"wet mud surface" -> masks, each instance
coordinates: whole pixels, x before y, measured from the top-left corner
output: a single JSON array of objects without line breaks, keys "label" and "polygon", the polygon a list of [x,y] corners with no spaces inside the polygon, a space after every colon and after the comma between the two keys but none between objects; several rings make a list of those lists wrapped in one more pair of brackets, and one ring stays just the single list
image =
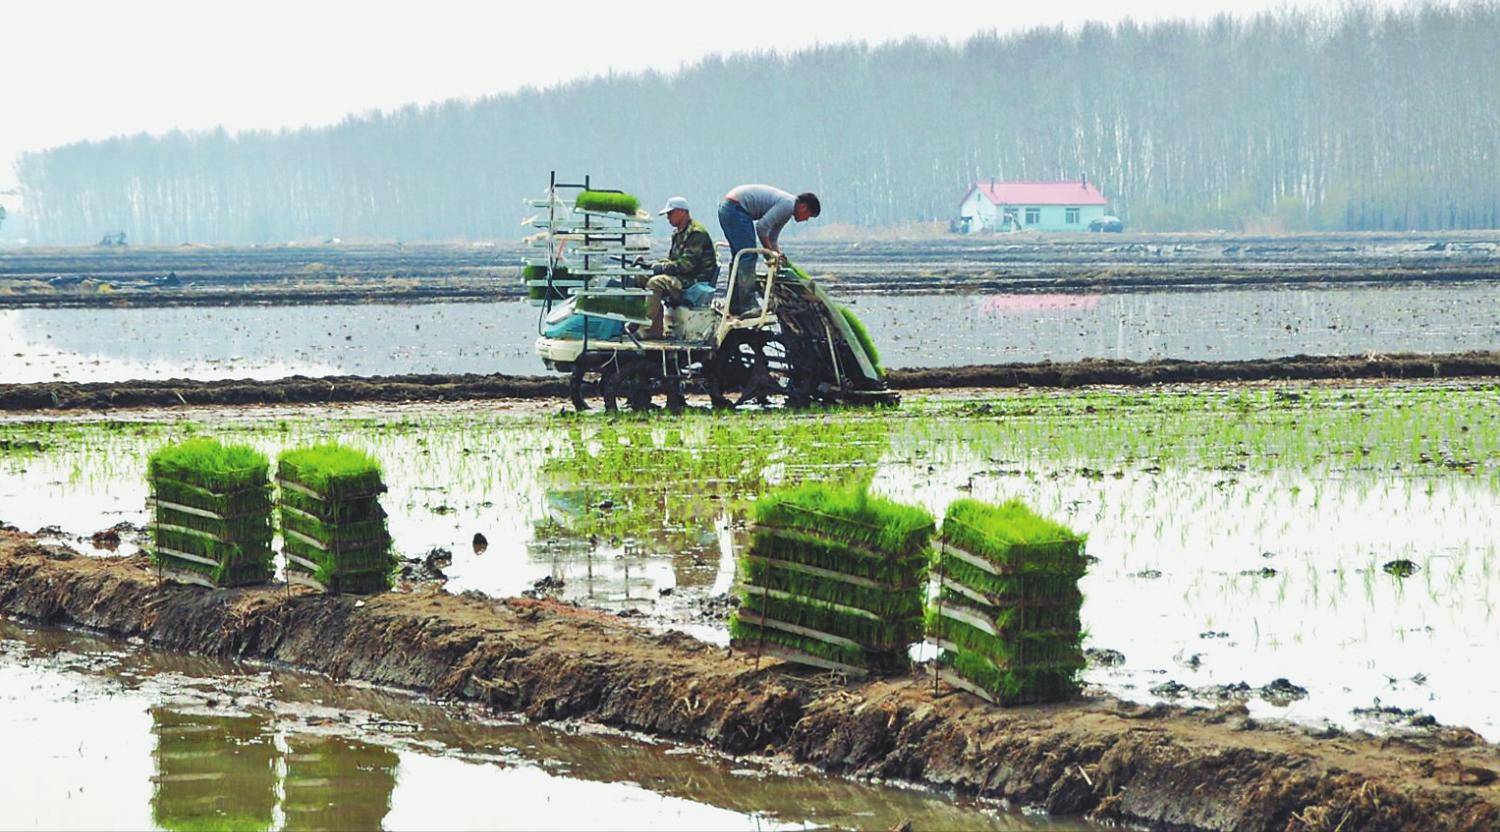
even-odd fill
[{"label": "wet mud surface", "polygon": [[[567,393],[565,376],[518,376],[499,374],[424,374],[392,376],[297,376],[272,380],[145,380],[124,382],[0,384],[0,411],[85,410],[144,407],[163,408],[209,405],[277,405],[518,399],[563,399]],[[1471,378],[1500,376],[1500,352],[1479,351],[1462,353],[1335,356],[1302,356],[1246,361],[1128,360],[1094,359],[1072,362],[1019,363],[889,370],[886,380],[893,389],[906,391],[1035,387],[1069,388],[1093,385],[1134,386],[1205,382],[1231,382]]]},{"label": "wet mud surface", "polygon": [[[1024,234],[881,241],[808,239],[796,241],[793,256],[840,293],[902,293],[1026,291],[1124,291],[1301,285],[1389,285],[1489,281],[1500,277],[1500,233],[1465,233],[1340,233],[1270,236],[1235,234]],[[272,305],[365,302],[493,301],[521,297],[518,269],[523,250],[517,242],[469,245],[346,245],[245,247],[186,246],[152,249],[36,248],[0,253],[0,308],[251,304]]]},{"label": "wet mud surface", "polygon": [[450,595],[434,589],[364,598],[317,596],[280,587],[210,592],[158,583],[142,557],[102,560],[39,544],[33,535],[0,530],[0,612],[9,617],[141,639],[154,646],[221,657],[265,660],[345,679],[403,688],[538,720],[578,719],[690,742],[702,742],[730,754],[765,754],[843,774],[909,781],[1049,810],[1177,830],[1491,830],[1500,824],[1500,750],[1466,729],[1433,726],[1421,734],[1381,738],[1329,729],[1315,731],[1256,721],[1237,703],[1212,710],[1136,705],[1097,695],[1062,706],[996,709],[962,694],[935,693],[925,676],[852,683],[755,662],[675,633],[651,634],[616,615],[542,599],[497,600],[476,594]]}]

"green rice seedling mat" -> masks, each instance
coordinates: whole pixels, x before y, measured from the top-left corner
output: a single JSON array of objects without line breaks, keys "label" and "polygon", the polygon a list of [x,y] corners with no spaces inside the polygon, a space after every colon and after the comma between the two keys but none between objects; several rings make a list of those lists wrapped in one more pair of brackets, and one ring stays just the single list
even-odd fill
[{"label": "green rice seedling mat", "polygon": [[751,527],[751,552],[757,557],[786,564],[796,564],[843,575],[846,583],[857,578],[892,589],[918,587],[924,582],[929,556],[925,547],[909,555],[897,557],[794,528],[757,524]]},{"label": "green rice seedling mat", "polygon": [[310,491],[294,484],[284,484],[280,494],[280,507],[284,512],[289,509],[325,523],[352,523],[385,518],[386,514],[381,506],[378,495],[340,499],[329,501]]},{"label": "green rice seedling mat", "polygon": [[168,480],[193,486],[214,494],[228,494],[264,486],[268,476],[269,462],[265,455],[251,447],[243,445],[225,445],[210,438],[194,438],[158,449],[148,457],[148,477],[151,481]]},{"label": "green rice seedling mat", "polygon": [[928,630],[933,640],[941,646],[968,650],[984,657],[998,668],[1043,667],[1061,669],[1082,669],[1085,661],[1081,647],[1081,635],[1075,632],[1059,631],[1025,633],[1018,636],[1000,637],[968,622],[929,612],[927,619]]},{"label": "green rice seedling mat", "polygon": [[387,543],[376,544],[363,549],[340,552],[330,552],[295,537],[290,537],[284,540],[283,552],[291,562],[297,562],[304,568],[313,571],[323,571],[331,575],[380,569],[390,570],[396,563]]},{"label": "green rice seedling mat", "polygon": [[905,618],[889,618],[860,609],[826,602],[813,601],[788,593],[756,587],[745,587],[742,592],[741,610],[747,610],[765,618],[794,625],[810,633],[821,633],[852,642],[871,651],[904,651],[908,645],[921,639],[922,621],[921,615],[912,615]]},{"label": "green rice seedling mat", "polygon": [[374,594],[388,591],[391,587],[391,578],[389,573],[376,571],[321,577],[315,573],[289,567],[286,573],[288,584],[306,586],[327,594]]},{"label": "green rice seedling mat", "polygon": [[816,482],[811,482],[763,496],[754,506],[754,520],[760,526],[794,530],[853,545],[884,555],[902,556],[916,554],[926,549],[934,528],[933,518],[924,510],[870,495],[863,487],[845,487]]},{"label": "green rice seedling mat", "polygon": [[944,650],[937,660],[939,677],[955,687],[974,694],[993,703],[1006,706],[1062,701],[1077,693],[1078,687],[1074,674],[1070,671],[1045,668],[998,668],[980,655],[965,650]]},{"label": "green rice seedling mat", "polygon": [[270,511],[272,503],[270,485],[264,482],[247,488],[217,493],[201,487],[165,477],[159,477],[149,481],[153,501],[176,510],[221,518],[228,518],[262,514]]},{"label": "green rice seedling mat", "polygon": [[268,581],[275,571],[271,550],[269,462],[263,453],[245,445],[225,445],[208,438],[196,438],[157,449],[148,459],[148,480],[152,496],[151,556],[165,578],[207,586],[235,586]]},{"label": "green rice seedling mat", "polygon": [[871,615],[883,617],[919,617],[922,610],[921,591],[914,587],[893,589],[870,580],[796,563],[764,558],[752,552],[741,558],[740,574],[749,592],[765,589],[793,595],[804,599],[859,609]]},{"label": "green rice seedling mat", "polygon": [[213,588],[222,588],[260,584],[269,581],[274,574],[274,567],[268,562],[246,562],[230,565],[211,563],[180,557],[158,551],[152,553],[152,559],[161,577],[181,583],[188,583]]},{"label": "green rice seedling mat", "polygon": [[640,210],[640,203],[638,198],[630,194],[617,192],[586,190],[577,194],[574,200],[574,207],[577,211],[622,215],[633,218]]},{"label": "green rice seedling mat", "polygon": [[810,635],[782,622],[769,621],[747,610],[742,616],[738,611],[730,617],[731,646],[735,650],[859,676],[873,672],[880,673],[896,672],[903,668],[906,660],[905,655],[873,653],[848,640],[831,641],[826,634]]},{"label": "green rice seedling mat", "polygon": [[344,523],[326,523],[314,517],[292,510],[283,509],[282,526],[284,539],[294,537],[316,548],[333,553],[340,553],[389,544],[390,539],[384,519],[375,519]]},{"label": "green rice seedling mat", "polygon": [[952,557],[948,548],[939,545],[940,556],[937,568],[939,577],[950,584],[959,585],[977,601],[983,599],[985,603],[998,606],[1020,604],[1082,604],[1082,597],[1076,577],[1034,573],[999,574],[982,569],[965,560]]},{"label": "green rice seedling mat", "polygon": [[383,493],[385,489],[379,464],[374,458],[359,450],[335,444],[323,444],[284,451],[278,458],[277,479],[284,489],[301,490],[326,502],[351,499],[365,498]]},{"label": "green rice seedling mat", "polygon": [[967,595],[953,590],[945,580],[931,609],[955,620],[961,621],[998,636],[1007,637],[1022,633],[1052,631],[1081,632],[1080,606],[1076,604],[1041,603],[992,606],[976,603]]},{"label": "green rice seedling mat", "polygon": [[650,306],[654,297],[648,290],[613,289],[611,290],[583,291],[574,293],[576,312],[596,317],[632,323],[650,323]]},{"label": "green rice seedling mat", "polygon": [[1041,517],[1017,499],[995,507],[969,498],[950,504],[943,522],[941,552],[1000,575],[1029,572],[1081,578],[1088,564],[1082,550],[1086,539],[1059,524]]}]

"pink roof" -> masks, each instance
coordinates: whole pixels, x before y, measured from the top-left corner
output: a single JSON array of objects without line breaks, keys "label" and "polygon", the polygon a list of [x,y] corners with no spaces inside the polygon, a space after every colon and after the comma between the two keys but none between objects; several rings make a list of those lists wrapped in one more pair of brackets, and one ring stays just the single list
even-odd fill
[{"label": "pink roof", "polygon": [[965,196],[965,201],[976,188],[995,205],[1107,205],[1107,200],[1093,184],[1081,181],[1061,182],[999,182],[992,181],[976,183]]}]

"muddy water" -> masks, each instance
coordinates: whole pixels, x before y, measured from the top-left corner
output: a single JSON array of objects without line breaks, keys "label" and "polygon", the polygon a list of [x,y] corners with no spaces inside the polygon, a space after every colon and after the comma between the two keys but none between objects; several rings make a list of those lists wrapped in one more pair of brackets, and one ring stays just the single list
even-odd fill
[{"label": "muddy water", "polygon": [[[1500,348],[1500,285],[1469,284],[1449,287],[1279,289],[1068,295],[962,295],[860,296],[851,302],[873,332],[888,367],[917,367],[1090,358],[1236,360],[1302,354],[1325,355],[1373,352],[1442,352]],[[277,378],[289,375],[443,373],[541,374],[532,346],[537,333],[537,310],[521,302],[464,304],[193,308],[0,310],[0,383],[181,378]]]},{"label": "muddy water", "polygon": [[[0,456],[0,518],[30,530],[52,525],[73,542],[121,521],[145,522],[144,459],[151,448],[199,429],[192,418],[210,418],[215,435],[275,450],[330,437],[368,448],[386,464],[391,529],[402,555],[419,558],[437,548],[452,591],[539,592],[635,616],[648,626],[679,629],[720,644],[750,497],[775,484],[802,479],[870,477],[879,492],[920,503],[938,515],[958,495],[997,501],[1017,496],[1086,533],[1096,563],[1084,581],[1087,647],[1121,653],[1120,663],[1089,668],[1087,681],[1140,702],[1172,697],[1209,704],[1244,699],[1256,714],[1353,727],[1404,729],[1425,715],[1500,739],[1500,680],[1486,669],[1500,648],[1495,609],[1500,589],[1500,389],[1472,386],[1214,393],[1014,394],[961,404],[908,402],[897,414],[844,416],[752,414],[643,421],[510,415],[475,406],[386,408],[342,417],[178,412],[139,422],[12,422],[0,434],[15,450]],[[1260,692],[1279,678],[1306,691],[1304,696]],[[1386,565],[1404,560],[1414,574],[1397,578]],[[1377,704],[1413,714],[1369,713]],[[119,552],[133,549],[128,530]]]},{"label": "muddy water", "polygon": [[0,730],[8,749],[0,758],[6,828],[257,829],[677,828],[681,829],[888,828],[906,818],[918,829],[1090,829],[1089,824],[1052,822],[986,805],[961,804],[926,791],[865,785],[755,763],[726,761],[683,748],[575,727],[536,727],[485,720],[378,690],[338,685],[316,677],[154,652],[80,635],[26,628],[0,620]]}]

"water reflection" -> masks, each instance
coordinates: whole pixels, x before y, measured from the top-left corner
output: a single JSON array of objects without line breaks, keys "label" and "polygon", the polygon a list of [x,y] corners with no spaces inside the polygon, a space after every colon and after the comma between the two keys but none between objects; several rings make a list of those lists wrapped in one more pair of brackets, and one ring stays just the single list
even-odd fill
[{"label": "water reflection", "polygon": [[[1118,358],[1251,359],[1296,354],[1356,354],[1368,351],[1446,352],[1500,347],[1495,309],[1500,287],[1485,285],[1240,289],[1203,292],[1174,291],[1075,295],[867,295],[848,298],[877,339],[887,367],[942,366],[992,362]],[[0,353],[10,357],[0,370],[0,382],[91,381],[155,378],[278,378],[291,375],[445,373],[539,374],[543,371],[534,351],[535,310],[522,301],[495,303],[437,303],[418,306],[422,325],[413,326],[411,306],[370,304],[287,307],[217,307],[0,310]]]},{"label": "water reflection", "polygon": [[382,829],[397,782],[398,754],[386,748],[337,736],[278,731],[267,716],[252,713],[226,715],[153,706],[150,711],[156,746],[152,756],[156,769],[152,799],[153,823],[166,830],[266,830],[278,825],[284,829]]},{"label": "water reflection", "polygon": [[277,804],[279,752],[267,721],[261,716],[193,714],[154,706],[150,712],[156,744],[152,757],[156,770],[152,800],[153,823],[167,830],[239,829],[264,830],[272,827]]},{"label": "water reflection", "polygon": [[57,630],[33,630],[0,619],[0,734],[16,744],[0,759],[0,781],[19,787],[5,792],[5,826],[58,828],[160,828],[174,830],[517,828],[682,828],[686,829],[889,828],[909,819],[916,828],[1022,830],[1094,827],[964,805],[931,792],[875,786],[799,771],[788,772],[586,729],[492,722],[377,689],[341,685],[321,677],[281,671],[256,671],[210,659],[130,649],[111,641]]},{"label": "water reflection", "polygon": [[285,830],[342,829],[381,829],[392,805],[392,797],[397,783],[398,755],[386,748],[335,736],[293,734],[286,737],[284,796]]}]

